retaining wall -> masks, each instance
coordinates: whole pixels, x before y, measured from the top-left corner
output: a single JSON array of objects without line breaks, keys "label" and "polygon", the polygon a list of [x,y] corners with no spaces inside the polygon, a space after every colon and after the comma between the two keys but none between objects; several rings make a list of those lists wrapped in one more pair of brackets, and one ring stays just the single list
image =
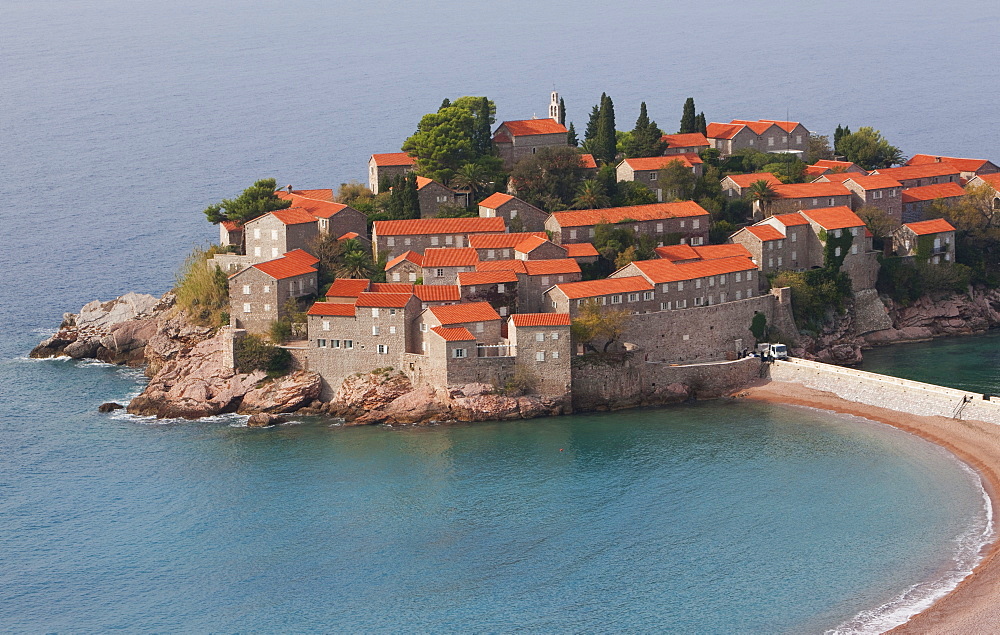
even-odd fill
[{"label": "retaining wall", "polygon": [[923,416],[940,416],[959,419],[973,419],[1000,425],[1000,396],[987,401],[982,394],[975,393],[837,366],[799,359],[790,359],[786,361],[776,361],[769,367],[770,379],[800,383],[814,389],[830,392],[844,399],[855,402]]}]

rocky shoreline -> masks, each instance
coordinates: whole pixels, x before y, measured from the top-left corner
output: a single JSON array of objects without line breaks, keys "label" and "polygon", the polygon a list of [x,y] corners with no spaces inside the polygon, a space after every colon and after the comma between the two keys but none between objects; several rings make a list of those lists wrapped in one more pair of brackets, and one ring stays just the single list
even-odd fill
[{"label": "rocky shoreline", "polygon": [[[301,369],[271,380],[261,371],[239,373],[232,364],[231,334],[195,324],[177,308],[170,292],[159,298],[150,295],[130,293],[108,302],[91,301],[77,314],[65,314],[58,331],[30,351],[33,358],[68,356],[77,359],[91,358],[119,365],[144,366],[150,384],[126,406],[129,413],[160,418],[194,419],[225,413],[251,414],[250,426],[264,426],[284,421],[277,415],[291,413],[337,417],[349,425],[436,423],[444,421],[482,421],[527,419],[573,412],[569,399],[551,400],[529,395],[499,393],[493,386],[481,383],[447,387],[413,386],[404,374],[378,371],[348,377],[330,402],[318,401],[322,384],[319,374]],[[845,314],[834,317],[820,334],[800,335],[792,355],[845,366],[861,362],[864,348],[947,336],[978,333],[1000,326],[1000,290],[970,289],[970,293],[937,299],[925,297],[905,308],[873,293],[856,297]],[[101,406],[112,411],[114,403]]]}]

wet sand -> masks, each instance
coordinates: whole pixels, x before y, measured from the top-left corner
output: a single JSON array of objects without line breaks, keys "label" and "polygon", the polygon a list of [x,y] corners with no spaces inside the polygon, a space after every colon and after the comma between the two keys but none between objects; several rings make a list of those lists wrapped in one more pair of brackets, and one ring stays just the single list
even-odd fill
[{"label": "wet sand", "polygon": [[[997,497],[1000,492],[1000,426],[977,421],[963,421],[940,417],[919,416],[847,401],[831,393],[817,390],[795,383],[763,380],[738,395],[753,400],[807,406],[858,416],[884,423],[917,435],[945,448],[976,470],[982,476],[985,488],[993,502],[994,511],[1000,510]],[[994,540],[976,569],[951,592],[924,611],[890,632],[896,634],[953,633],[962,635],[1000,632],[1000,542]]]}]

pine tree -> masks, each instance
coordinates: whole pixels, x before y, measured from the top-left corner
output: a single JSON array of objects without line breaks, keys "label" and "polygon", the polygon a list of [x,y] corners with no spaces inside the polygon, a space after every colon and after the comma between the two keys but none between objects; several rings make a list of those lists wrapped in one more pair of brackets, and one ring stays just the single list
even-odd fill
[{"label": "pine tree", "polygon": [[579,143],[575,129],[574,124],[571,122],[568,129],[567,137],[567,141],[570,146],[574,147],[578,147]]},{"label": "pine tree", "polygon": [[451,105],[450,99],[446,98],[445,98],[439,108],[439,112],[444,109],[450,107]]},{"label": "pine tree", "polygon": [[566,120],[566,115],[565,104],[564,100],[560,97],[559,106],[559,123],[565,126]]},{"label": "pine tree", "polygon": [[680,122],[679,134],[698,132],[697,127],[695,105],[693,97],[689,97],[685,102],[683,108],[682,118]]},{"label": "pine tree", "polygon": [[661,141],[662,132],[653,121],[649,119],[645,102],[641,102],[640,113],[635,126],[631,133],[631,137],[625,149],[627,157],[650,157],[662,154],[663,150],[663,145]]},{"label": "pine tree", "polygon": [[698,128],[695,132],[699,132],[703,135],[707,135],[707,125],[705,115],[702,111],[696,118],[696,127]]}]

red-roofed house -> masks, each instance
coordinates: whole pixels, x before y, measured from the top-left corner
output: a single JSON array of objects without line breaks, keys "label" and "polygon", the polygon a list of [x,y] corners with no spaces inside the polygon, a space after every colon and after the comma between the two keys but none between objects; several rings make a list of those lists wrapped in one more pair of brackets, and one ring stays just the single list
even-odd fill
[{"label": "red-roofed house", "polygon": [[467,247],[467,237],[474,234],[486,234],[507,233],[503,218],[436,218],[428,219],[374,221],[372,232],[376,260],[384,254],[390,259],[405,251],[410,250],[422,253],[426,249],[434,247]]},{"label": "red-roofed house", "polygon": [[994,201],[992,207],[1000,213],[1000,173],[988,174],[978,175],[969,180],[966,186],[976,188],[985,186],[992,189]]},{"label": "red-roofed house", "polygon": [[523,263],[524,269],[524,274],[519,276],[519,284],[518,311],[523,312],[540,312],[546,309],[542,297],[543,293],[553,285],[579,281],[582,277],[582,272],[577,261],[571,258],[560,259],[515,261]]},{"label": "red-roofed house", "polygon": [[850,177],[840,182],[852,192],[852,208],[857,211],[866,206],[875,207],[883,210],[897,224],[902,222],[902,185],[892,177],[881,175],[856,175],[852,173]]},{"label": "red-roofed house", "polygon": [[[730,241],[743,247],[750,252],[753,261],[765,276],[773,272],[786,269],[799,270],[807,268],[810,264],[807,258],[809,241],[804,241],[800,244],[792,244],[784,232],[784,225],[761,222],[738,230],[729,237]],[[808,233],[808,224],[803,228]],[[793,252],[796,258],[790,258]]]},{"label": "red-roofed house", "polygon": [[[773,185],[775,197],[770,206],[771,213],[791,213],[799,210],[843,206],[850,206],[852,201],[852,194],[850,190],[840,183],[818,182],[820,183],[801,183]],[[754,205],[756,211],[760,211],[760,203],[755,200]]]},{"label": "red-roofed house", "polygon": [[567,252],[567,257],[575,259],[580,265],[595,263],[599,259],[599,254],[593,244],[588,242],[582,243],[567,243],[563,245]]},{"label": "red-roofed house", "polygon": [[867,172],[852,162],[821,159],[806,168],[806,175],[818,176],[827,174],[842,173],[862,174],[867,176]]},{"label": "red-roofed house", "polygon": [[542,210],[520,199],[510,195],[498,192],[491,195],[479,203],[479,216],[484,218],[493,217],[502,217],[512,232],[532,232],[544,230],[544,224],[548,214]]},{"label": "red-roofed house", "polygon": [[809,131],[798,122],[767,120],[750,121],[746,120],[732,120],[730,124],[708,123],[706,137],[711,147],[718,149],[724,158],[744,148],[751,148],[760,152],[793,153],[801,156],[808,150]]},{"label": "red-roofed house", "polygon": [[571,365],[572,345],[570,331],[571,321],[569,313],[521,313],[510,317],[507,323],[510,347],[516,352],[516,365],[537,382],[536,389],[542,395],[560,396],[570,392],[572,385],[572,374]]},{"label": "red-roofed house", "polygon": [[426,309],[432,306],[439,306],[458,303],[461,299],[460,291],[457,285],[414,285],[413,290],[416,295],[420,300],[422,309]]},{"label": "red-roofed house", "polygon": [[653,285],[643,276],[637,275],[629,278],[623,277],[608,279],[584,281],[557,284],[544,292],[544,307],[554,313],[567,313],[576,318],[584,304],[591,302],[609,309],[621,309],[636,313],[658,310],[654,303],[655,297]]},{"label": "red-roofed house", "polygon": [[428,178],[418,176],[416,180],[417,192],[421,218],[427,219],[436,217],[442,206],[454,206],[459,205],[464,207],[467,201],[467,195],[463,193],[459,194],[454,190]]},{"label": "red-roofed house", "polygon": [[368,279],[356,279],[336,278],[324,294],[328,303],[349,303],[353,305],[361,293],[368,291],[371,284]]},{"label": "red-roofed house", "polygon": [[546,238],[536,236],[532,236],[520,242],[514,249],[514,258],[520,260],[540,260],[563,259],[567,258],[567,249],[563,246],[557,245]]},{"label": "red-roofed house", "polygon": [[385,268],[387,279],[393,282],[404,282],[415,283],[418,278],[422,276],[422,262],[423,258],[421,254],[414,251],[408,250],[397,256],[386,263]]},{"label": "red-roofed house", "polygon": [[469,246],[475,248],[479,256],[480,261],[491,260],[508,260],[514,258],[514,249],[525,240],[532,237],[547,238],[547,234],[543,231],[525,232],[499,234],[479,234],[469,236]]},{"label": "red-roofed house", "polygon": [[420,335],[423,342],[418,351],[424,352],[427,341],[426,333],[432,328],[437,326],[452,327],[466,327],[476,338],[478,343],[489,345],[496,345],[501,343],[501,317],[493,307],[487,302],[473,302],[431,307],[420,313],[417,322]]},{"label": "red-roofed house", "polygon": [[662,259],[635,261],[613,273],[611,279],[628,279],[639,275],[653,285],[656,293],[652,305],[658,300],[658,306],[649,310],[673,310],[711,305],[748,298],[758,295],[758,284],[756,276],[757,265],[744,255],[726,258],[677,263]]},{"label": "red-roofed house", "polygon": [[988,160],[982,159],[975,159],[948,157],[934,155],[920,154],[916,154],[906,162],[906,166],[931,164],[936,163],[948,163],[958,168],[961,172],[962,179],[970,179],[977,175],[1000,173],[1000,167]]},{"label": "red-roofed house", "polygon": [[220,246],[225,247],[235,247],[242,250],[243,228],[240,223],[233,221],[222,221],[219,223],[220,235]]},{"label": "red-roofed house", "polygon": [[767,182],[771,187],[783,184],[780,180],[771,173],[765,172],[763,173],[757,173],[733,175],[729,175],[721,179],[721,186],[728,197],[733,198],[742,197],[748,193],[753,183],[762,180]]},{"label": "red-roofed house", "polygon": [[517,312],[518,304],[518,275],[512,271],[470,271],[457,274],[458,285],[462,302],[488,302],[502,318]]},{"label": "red-roofed house", "polygon": [[701,133],[681,133],[677,134],[666,134],[661,137],[661,141],[666,144],[664,151],[664,155],[689,154],[698,154],[703,150],[708,148],[710,144],[707,138]]},{"label": "red-roofed house", "polygon": [[893,232],[893,245],[896,255],[904,257],[925,258],[929,264],[936,264],[955,261],[955,228],[946,219],[934,219],[930,220],[908,223],[902,225]]},{"label": "red-roofed house", "polygon": [[369,189],[377,195],[380,191],[380,183],[396,176],[401,176],[415,169],[415,160],[404,152],[372,154],[369,163]]},{"label": "red-roofed house", "polygon": [[636,232],[659,237],[669,234],[680,234],[680,242],[695,245],[703,244],[707,239],[709,227],[709,213],[693,201],[674,202],[612,208],[566,211],[552,213],[546,223],[546,229],[552,233],[552,240],[558,244],[593,241],[596,225],[602,223],[621,223]]},{"label": "red-roofed house", "polygon": [[425,285],[455,285],[457,281],[457,275],[461,272],[474,271],[479,261],[477,252],[474,248],[469,247],[465,248],[431,248],[424,251],[421,267],[422,276]]},{"label": "red-roofed house", "polygon": [[554,119],[530,119],[528,120],[506,121],[500,124],[493,136],[493,142],[504,164],[504,168],[508,170],[520,160],[535,153],[540,149],[546,147],[568,147],[567,128]]},{"label": "red-roofed house", "polygon": [[872,238],[866,230],[865,223],[847,206],[838,206],[829,208],[804,210],[800,214],[810,223],[817,243],[810,246],[810,257],[814,266],[825,266],[826,245],[831,238],[840,239],[846,234],[851,235],[850,247],[845,250],[837,246],[832,254],[833,258],[843,258],[840,269],[851,277],[853,291],[874,288],[879,268],[875,253],[872,249]]},{"label": "red-roofed house", "polygon": [[244,239],[246,247],[246,254],[253,262],[261,262],[278,258],[283,254],[296,249],[308,249],[319,234],[318,218],[299,206],[267,213],[244,224]]},{"label": "red-roofed house", "polygon": [[618,181],[638,181],[655,193],[659,202],[676,199],[676,195],[674,191],[664,192],[659,185],[659,171],[674,162],[678,162],[684,167],[692,171],[697,177],[701,177],[703,160],[696,154],[673,154],[665,156],[624,159],[618,166],[616,171]]},{"label": "red-roofed house", "polygon": [[952,182],[944,183],[903,189],[901,197],[903,208],[902,219],[908,223],[918,221],[924,218],[925,211],[935,200],[946,204],[953,205],[959,202],[966,192],[959,184]]},{"label": "red-roofed house", "polygon": [[268,333],[272,322],[284,318],[287,314],[287,304],[289,299],[318,294],[318,274],[314,265],[317,261],[304,252],[298,252],[275,259],[255,264],[229,276],[230,316],[231,323],[252,333],[263,334]]},{"label": "red-roofed house", "polygon": [[911,165],[892,168],[878,169],[871,173],[890,177],[900,182],[904,189],[951,182],[956,183],[961,183],[961,169],[949,163],[927,163],[929,164]]},{"label": "red-roofed house", "polygon": [[349,206],[321,198],[313,198],[306,196],[300,192],[312,193],[317,192],[324,194],[330,190],[305,190],[288,192],[280,189],[276,194],[280,199],[292,201],[292,207],[296,207],[307,211],[317,219],[319,234],[331,233],[338,237],[351,233],[358,235],[362,239],[367,241],[367,215]]}]

